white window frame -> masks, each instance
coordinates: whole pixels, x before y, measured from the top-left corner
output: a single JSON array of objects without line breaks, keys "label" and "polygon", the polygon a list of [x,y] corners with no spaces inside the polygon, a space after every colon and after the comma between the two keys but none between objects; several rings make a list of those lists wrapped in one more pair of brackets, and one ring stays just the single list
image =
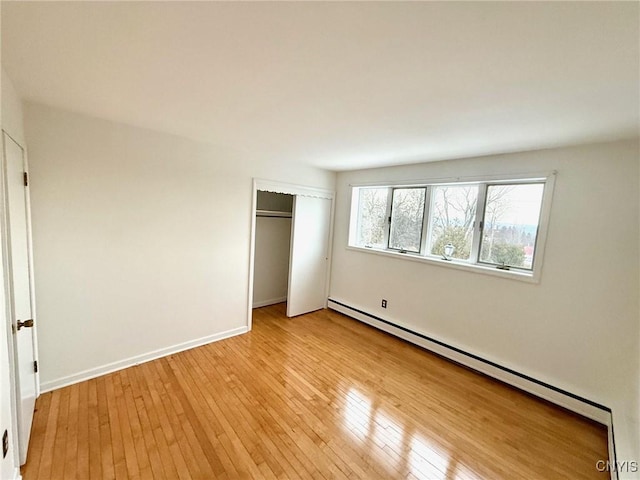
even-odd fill
[{"label": "white window frame", "polygon": [[[557,171],[509,175],[444,178],[436,179],[351,184],[351,198],[349,232],[347,249],[430,264],[432,265],[468,271],[534,283],[540,283],[555,181]],[[486,202],[486,195],[488,187],[493,185],[524,184],[529,183],[544,183],[544,188],[540,212],[532,269],[522,269],[515,267],[504,270],[493,264],[481,262],[479,257]],[[479,185],[477,201],[477,205],[470,261],[453,259],[446,260],[438,256],[427,254],[430,214],[433,186],[454,185],[458,186],[464,184]],[[389,248],[391,205],[393,201],[393,190],[397,188],[426,188],[426,194],[421,245],[419,253],[405,252]],[[389,188],[387,206],[385,236],[385,248],[357,246],[356,239],[359,188]]]}]

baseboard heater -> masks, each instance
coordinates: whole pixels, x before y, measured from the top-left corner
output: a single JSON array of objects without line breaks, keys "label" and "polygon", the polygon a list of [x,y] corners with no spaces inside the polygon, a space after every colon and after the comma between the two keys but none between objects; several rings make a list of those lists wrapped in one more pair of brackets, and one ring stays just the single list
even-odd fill
[{"label": "baseboard heater", "polygon": [[609,449],[610,457],[614,462],[616,458],[611,408],[507,367],[437,339],[382,318],[332,298],[328,298],[328,308],[334,310],[407,341],[465,367],[555,404],[591,419],[608,427],[609,431]]}]

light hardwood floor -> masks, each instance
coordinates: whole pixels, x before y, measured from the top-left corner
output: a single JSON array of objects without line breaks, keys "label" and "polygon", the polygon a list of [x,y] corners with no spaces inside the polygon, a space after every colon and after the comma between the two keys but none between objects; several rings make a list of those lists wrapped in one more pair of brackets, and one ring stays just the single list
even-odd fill
[{"label": "light hardwood floor", "polygon": [[42,395],[37,402],[28,461],[22,471],[25,479],[151,478],[210,479],[260,478],[441,479],[567,479],[608,478],[594,468],[597,460],[607,458],[607,441],[605,428],[452,363],[332,311],[322,311],[291,319],[285,317],[284,304],[254,310],[254,329],[250,333],[167,357]]}]

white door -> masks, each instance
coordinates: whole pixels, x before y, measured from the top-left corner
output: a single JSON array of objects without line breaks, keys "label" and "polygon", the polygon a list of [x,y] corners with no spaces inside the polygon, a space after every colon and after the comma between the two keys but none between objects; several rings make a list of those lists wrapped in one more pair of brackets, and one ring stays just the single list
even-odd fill
[{"label": "white door", "polygon": [[36,397],[36,385],[34,345],[34,335],[31,299],[28,230],[26,200],[24,157],[22,148],[10,137],[5,132],[3,136],[5,162],[8,223],[9,257],[9,267],[11,283],[12,320],[14,336],[14,348],[16,372],[16,385],[17,395],[20,463],[25,464]]},{"label": "white door", "polygon": [[326,288],[330,231],[331,213],[331,199],[319,198],[296,195],[294,199],[292,228],[287,307],[287,316],[291,317],[324,308],[326,301]]}]

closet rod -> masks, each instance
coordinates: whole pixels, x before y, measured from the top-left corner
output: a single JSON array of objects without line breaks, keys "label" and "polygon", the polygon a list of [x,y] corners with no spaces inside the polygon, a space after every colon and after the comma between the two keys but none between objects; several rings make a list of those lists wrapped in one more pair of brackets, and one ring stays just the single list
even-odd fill
[{"label": "closet rod", "polygon": [[291,218],[293,213],[289,212],[278,211],[262,210],[257,210],[256,213],[256,217],[270,217]]}]

